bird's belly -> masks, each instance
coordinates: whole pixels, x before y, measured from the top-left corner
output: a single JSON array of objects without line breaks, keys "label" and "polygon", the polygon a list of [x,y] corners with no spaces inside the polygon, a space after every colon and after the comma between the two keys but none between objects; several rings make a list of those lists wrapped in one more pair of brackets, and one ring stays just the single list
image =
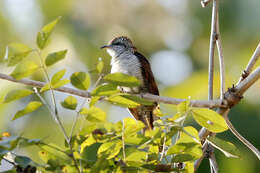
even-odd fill
[{"label": "bird's belly", "polygon": [[[134,76],[141,81],[141,85],[143,82],[143,80],[141,71],[140,64],[137,59],[132,59],[130,62],[127,58],[126,60],[122,59],[123,60],[113,62],[112,64],[111,73],[115,73],[120,72],[129,75]],[[139,87],[130,88],[128,87],[120,87],[120,89],[124,92],[130,92],[139,93]]]}]

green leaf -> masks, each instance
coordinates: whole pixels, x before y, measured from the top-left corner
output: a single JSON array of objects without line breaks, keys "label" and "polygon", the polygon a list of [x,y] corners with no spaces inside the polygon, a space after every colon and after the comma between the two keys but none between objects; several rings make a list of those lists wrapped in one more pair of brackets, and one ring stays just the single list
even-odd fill
[{"label": "green leaf", "polygon": [[55,73],[52,78],[51,80],[51,84],[54,85],[59,82],[61,78],[65,75],[66,71],[66,69],[62,69],[64,70],[61,70]]},{"label": "green leaf", "polygon": [[167,152],[167,155],[170,155],[175,154],[176,156],[177,157],[172,160],[174,162],[182,161],[180,162],[188,161],[192,161],[197,159],[201,157],[203,153],[201,144],[199,141],[198,131],[194,128],[190,126],[186,127],[184,127],[183,131],[180,132],[180,136],[176,144],[170,147]]},{"label": "green leaf", "polygon": [[29,165],[31,165],[29,164],[33,161],[28,157],[24,156],[16,156],[14,160],[15,162],[16,163],[20,166],[24,168],[25,168]]},{"label": "green leaf", "polygon": [[[67,79],[61,80],[61,79],[64,75],[66,73],[66,69],[62,69],[64,70],[61,70],[57,72],[52,76],[51,83],[52,89],[58,88],[69,83],[71,81]],[[50,84],[48,83],[44,85],[45,86],[41,88],[40,92],[43,92],[50,89]]]},{"label": "green leaf", "polygon": [[30,75],[39,69],[38,65],[31,61],[23,61],[22,63],[18,64],[14,70],[11,74],[11,76],[18,80],[23,78],[26,77],[30,76]]},{"label": "green leaf", "polygon": [[95,163],[97,160],[97,154],[98,150],[101,145],[101,143],[95,143],[89,146],[85,147],[84,147],[81,153],[81,158],[86,161],[88,162]]},{"label": "green leaf", "polygon": [[210,131],[215,133],[219,133],[227,130],[228,128],[228,127],[223,117],[214,111],[211,110],[206,108],[201,108],[199,109],[192,109],[192,114],[197,123],[206,128]]},{"label": "green leaf", "polygon": [[117,140],[112,141],[104,143],[99,147],[98,152],[99,157],[103,156],[105,155],[107,159],[110,159],[115,157],[120,151],[122,147],[122,141],[117,139]]},{"label": "green leaf", "polygon": [[23,116],[36,110],[41,106],[42,106],[42,103],[37,101],[33,101],[31,102],[23,109],[18,111],[15,115],[12,120],[14,120]]},{"label": "green leaf", "polygon": [[239,157],[240,154],[239,151],[234,144],[231,143],[227,141],[225,141],[219,138],[215,137],[209,137],[207,140],[208,142],[216,148],[218,149],[225,154],[226,157],[240,158]]},{"label": "green leaf", "polygon": [[58,17],[58,18],[48,24],[44,26],[40,32],[38,32],[37,37],[37,44],[40,49],[44,49],[46,47],[47,43],[48,40],[53,30],[57,23],[60,19],[62,17]]},{"label": "green leaf", "polygon": [[55,52],[48,54],[48,55],[45,60],[45,62],[46,66],[50,66],[65,58],[67,51],[68,50],[63,50],[61,51]]},{"label": "green leaf", "polygon": [[110,102],[117,105],[130,108],[134,108],[138,106],[140,106],[140,104],[136,102],[126,98],[120,95],[112,95],[114,96],[110,96],[110,97],[106,99]]},{"label": "green leaf", "polygon": [[95,96],[91,97],[91,99],[89,105],[91,107],[95,105],[98,101],[100,98],[100,96]]},{"label": "green leaf", "polygon": [[127,94],[122,94],[124,95],[120,95],[123,97],[133,101],[142,105],[152,105],[155,104],[151,101],[141,98],[140,97]]},{"label": "green leaf", "polygon": [[184,114],[188,111],[190,102],[188,101],[185,101],[181,102],[181,103],[177,105],[177,109],[178,113],[183,114]]},{"label": "green leaf", "polygon": [[101,58],[100,58],[96,67],[97,70],[99,74],[102,73],[104,67],[104,63]]},{"label": "green leaf", "polygon": [[119,93],[119,90],[118,90],[116,85],[112,84],[109,84],[105,83],[105,84],[100,85],[94,89],[91,93],[92,96],[108,96],[114,94]]},{"label": "green leaf", "polygon": [[124,128],[124,133],[126,136],[130,135],[135,134],[144,128],[145,126],[142,122],[129,117],[130,118],[126,118],[123,120]]},{"label": "green leaf", "polygon": [[33,50],[26,45],[18,43],[12,43],[8,45],[8,66],[13,66],[17,64],[22,61],[25,57],[29,55],[29,53]]},{"label": "green leaf", "polygon": [[140,86],[141,83],[140,82],[136,77],[132,76],[122,73],[111,73],[113,74],[109,74],[104,77],[105,80],[116,85],[122,86],[135,87]]},{"label": "green leaf", "polygon": [[80,110],[80,114],[85,115],[86,115],[86,119],[91,122],[102,122],[106,121],[106,114],[102,109],[92,106],[93,107],[88,108],[90,109],[84,108]]},{"label": "green leaf", "polygon": [[17,90],[12,90],[9,92],[7,94],[4,99],[4,103],[7,103],[12,101],[15,100],[25,97],[33,93],[33,91],[25,89],[15,89]]},{"label": "green leaf", "polygon": [[[53,85],[52,84],[52,89],[55,89],[65,85],[69,83],[71,81],[67,79],[65,79],[58,81],[58,82]],[[48,83],[46,84],[45,84],[43,88],[41,88],[40,92],[43,92],[50,89],[50,84]]]},{"label": "green leaf", "polygon": [[65,108],[68,109],[75,110],[77,106],[77,99],[76,98],[72,96],[68,96],[62,103],[61,101],[61,105]]},{"label": "green leaf", "polygon": [[138,162],[142,162],[146,160],[147,153],[143,151],[141,151],[133,147],[129,147],[131,148],[127,148],[125,152],[126,154],[126,161]]},{"label": "green leaf", "polygon": [[72,74],[70,78],[71,82],[72,85],[77,88],[83,90],[87,90],[89,88],[90,84],[90,78],[89,74],[88,74],[84,72],[76,72]]}]

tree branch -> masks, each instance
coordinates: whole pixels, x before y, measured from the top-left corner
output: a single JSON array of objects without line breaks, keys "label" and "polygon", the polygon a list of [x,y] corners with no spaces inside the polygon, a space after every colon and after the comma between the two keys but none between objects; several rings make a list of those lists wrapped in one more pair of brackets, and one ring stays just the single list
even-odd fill
[{"label": "tree branch", "polygon": [[201,0],[201,5],[203,8],[207,6],[212,0]]},{"label": "tree branch", "polygon": [[260,41],[251,58],[252,59],[250,59],[248,64],[246,68],[243,72],[237,84],[238,84],[248,76],[251,72],[253,68],[253,67],[257,61],[260,56]]},{"label": "tree branch", "polygon": [[[136,94],[134,95],[151,101],[159,102],[167,104],[172,104],[176,105],[184,101],[186,101],[186,99],[172,98],[168,97],[160,96],[150,94],[146,93],[148,94]],[[203,100],[192,100],[190,101],[190,105],[193,107],[198,107],[215,108],[220,107],[224,108],[227,107],[226,101],[224,100],[217,99],[215,100],[209,100],[211,101]],[[23,84],[29,86],[40,88],[42,88],[45,84],[44,82],[36,81],[28,79],[25,79],[17,80],[11,76],[1,73],[0,74],[0,79],[6,80],[17,83]],[[61,92],[70,94],[75,95],[86,98],[91,98],[91,94],[88,92],[66,87],[55,88],[54,90]]]}]

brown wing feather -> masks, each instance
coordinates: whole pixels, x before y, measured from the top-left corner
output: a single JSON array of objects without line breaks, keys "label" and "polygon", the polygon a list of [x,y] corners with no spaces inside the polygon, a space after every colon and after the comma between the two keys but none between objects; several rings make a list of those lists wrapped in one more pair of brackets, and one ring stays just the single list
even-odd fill
[{"label": "brown wing feather", "polygon": [[[143,55],[136,51],[134,54],[138,59],[141,64],[141,67],[143,78],[144,83],[142,87],[141,88],[141,92],[145,92],[150,93],[155,95],[159,95],[159,91],[157,86],[151,69],[150,64],[146,58]],[[153,111],[157,106],[158,105],[155,101],[154,105],[150,106],[142,106],[135,108],[129,108],[129,110],[131,113],[135,118],[135,119],[143,121],[149,129],[152,129],[153,127],[153,121],[159,118],[155,115],[154,115]],[[146,116],[142,115],[145,114],[146,114]]]}]

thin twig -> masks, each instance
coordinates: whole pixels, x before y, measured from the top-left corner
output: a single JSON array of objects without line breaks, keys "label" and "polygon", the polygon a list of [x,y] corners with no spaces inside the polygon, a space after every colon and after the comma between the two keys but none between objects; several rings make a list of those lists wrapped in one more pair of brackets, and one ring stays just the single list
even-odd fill
[{"label": "thin twig", "polygon": [[[182,102],[187,100],[188,99],[183,99],[167,97],[162,96],[154,95],[148,93],[146,94],[137,94],[133,95],[136,96],[152,101],[168,104],[172,104],[176,105]],[[226,107],[226,103],[225,100],[215,99],[217,100],[209,100],[211,101],[205,100],[192,100],[190,101],[190,105],[193,107],[198,107],[215,108],[220,107],[224,108]],[[17,80],[11,76],[1,73],[0,74],[0,79],[6,80],[17,83],[23,84],[29,86],[37,87],[38,88],[42,88],[45,84],[44,82],[36,81],[28,79],[25,79]],[[53,89],[60,92],[61,92],[70,94],[86,98],[91,98],[91,96],[90,92],[84,91],[66,87],[60,87],[58,88]]]},{"label": "thin twig", "polygon": [[217,11],[216,32],[217,34],[216,43],[218,51],[219,59],[219,63],[220,79],[220,99],[224,99],[225,85],[225,73],[224,58],[222,46],[220,31],[219,26],[219,14],[217,9]]},{"label": "thin twig", "polygon": [[207,6],[212,0],[201,0],[201,5],[203,8]]},{"label": "thin twig", "polygon": [[[73,150],[72,146],[69,141],[69,138],[66,132],[64,127],[61,122],[59,118],[57,120],[59,126],[62,131],[66,141],[68,143],[71,153],[71,155],[69,155],[73,161],[78,172],[80,173],[80,168],[79,170],[78,164],[73,154]],[[36,87],[34,87],[34,91],[35,93],[40,99],[44,105],[46,105],[50,113],[54,116],[59,116],[56,114],[57,113],[53,111],[46,102],[44,98],[40,95]]]},{"label": "thin twig", "polygon": [[238,84],[248,76],[251,72],[253,68],[260,56],[260,41],[252,56],[250,60],[249,61],[249,62],[246,68],[242,74],[237,84]]},{"label": "thin twig", "polygon": [[235,128],[230,121],[226,115],[225,119],[231,132],[244,144],[257,156],[260,161],[260,153],[258,149],[253,146],[255,145],[253,145],[242,136]]},{"label": "thin twig", "polygon": [[209,76],[208,81],[208,99],[211,100],[213,99],[213,89],[214,71],[214,55],[216,43],[216,33],[217,9],[217,1],[215,0],[213,0],[212,14],[211,27],[210,41],[209,54],[209,67],[208,72]]}]

